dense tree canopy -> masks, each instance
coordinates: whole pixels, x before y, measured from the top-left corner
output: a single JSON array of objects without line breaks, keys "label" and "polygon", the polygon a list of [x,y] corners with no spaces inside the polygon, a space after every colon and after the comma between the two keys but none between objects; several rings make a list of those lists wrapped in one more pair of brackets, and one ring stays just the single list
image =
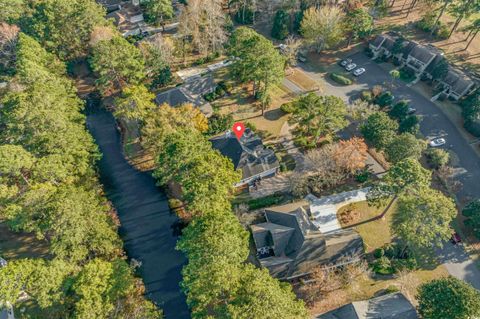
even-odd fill
[{"label": "dense tree canopy", "polygon": [[421,316],[426,319],[451,318],[462,319],[471,319],[480,316],[480,294],[476,289],[463,281],[452,277],[437,279],[422,285],[418,290],[417,299],[419,303],[418,309]]},{"label": "dense tree canopy", "polygon": [[344,38],[344,29],[342,26],[342,22],[345,14],[336,6],[323,6],[320,8],[312,7],[305,11],[303,17],[300,30],[306,41],[319,52],[319,51],[332,48],[337,45]]},{"label": "dense tree canopy", "polygon": [[104,8],[94,0],[46,0],[44,1],[39,1],[35,3],[33,12],[30,17],[21,19],[20,23],[22,30],[37,39],[47,50],[55,52],[61,59],[75,59],[85,56],[88,52],[90,35],[95,26],[108,24],[104,18],[105,14]]},{"label": "dense tree canopy", "polygon": [[411,251],[419,257],[423,254],[432,254],[434,248],[442,246],[444,242],[450,238],[452,231],[450,227],[450,223],[457,214],[456,208],[453,200],[444,196],[441,192],[426,187],[422,187],[403,194],[398,198],[398,204],[397,209],[393,215],[392,224],[392,229],[394,233],[406,243]]},{"label": "dense tree canopy", "polygon": [[385,152],[389,161],[393,163],[396,163],[405,159],[410,158],[419,159],[426,147],[426,143],[422,140],[418,139],[413,135],[408,133],[403,133],[393,138],[390,144],[386,147]]},{"label": "dense tree canopy", "polygon": [[361,131],[366,141],[372,144],[376,148],[381,150],[388,146],[396,135],[396,131],[398,130],[398,123],[388,117],[385,113],[381,112],[376,112],[368,117],[365,123],[361,127]]},{"label": "dense tree canopy", "polygon": [[370,14],[367,9],[363,8],[359,8],[348,11],[345,20],[345,25],[349,33],[348,43],[349,43],[354,39],[362,39],[369,36],[373,30],[374,23],[373,18]]},{"label": "dense tree canopy", "polygon": [[137,85],[145,76],[145,69],[143,57],[139,49],[132,45],[121,36],[116,36],[108,40],[104,40],[100,41],[93,46],[91,59],[90,61],[92,68],[98,76],[97,83],[103,93],[119,90],[129,85]]},{"label": "dense tree canopy", "polygon": [[292,121],[298,124],[299,133],[308,138],[312,138],[315,143],[322,137],[333,134],[334,132],[343,128],[349,123],[346,119],[347,108],[345,102],[340,98],[333,96],[319,96],[314,93],[309,93],[292,102],[293,111],[292,114]]},{"label": "dense tree canopy", "polygon": [[[121,241],[116,231],[117,226],[111,214],[112,209],[103,196],[93,167],[100,154],[85,127],[82,101],[78,99],[73,85],[65,76],[65,66],[30,37],[20,33],[16,47],[16,76],[11,83],[17,88],[1,97],[0,121],[0,217],[14,231],[31,232],[37,240],[45,242],[51,260],[32,259],[12,260],[0,273],[0,303],[8,301],[15,305],[20,290],[25,290],[29,295],[39,317],[56,319],[65,318],[91,318],[93,310],[95,318],[108,319],[116,312],[120,317],[157,319],[160,315],[152,304],[143,299],[141,287],[128,266],[120,257],[122,253]],[[94,292],[92,287],[85,288],[84,273],[89,272],[87,277],[94,279],[93,273],[103,276],[103,269],[112,269],[111,275],[102,285],[94,284],[101,292]],[[93,260],[104,266],[92,271],[83,265]]]},{"label": "dense tree canopy", "polygon": [[254,94],[259,97],[262,102],[262,106],[266,106],[268,103],[270,91],[273,86],[281,82],[284,76],[285,59],[274,47],[271,41],[256,32],[251,28],[241,27],[236,29],[231,38],[229,49],[229,54],[234,58],[234,62],[231,67],[232,76],[242,82],[253,82],[254,88]]},{"label": "dense tree canopy", "polygon": [[465,220],[465,224],[472,228],[472,229],[474,233],[477,238],[480,238],[480,200],[476,200],[472,201],[466,205],[462,211],[462,213],[467,219]]}]

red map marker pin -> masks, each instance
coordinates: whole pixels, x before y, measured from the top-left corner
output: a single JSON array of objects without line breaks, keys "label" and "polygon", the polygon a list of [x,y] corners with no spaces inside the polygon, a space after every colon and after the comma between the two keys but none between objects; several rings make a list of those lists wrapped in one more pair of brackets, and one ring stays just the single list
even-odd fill
[{"label": "red map marker pin", "polygon": [[245,130],[245,128],[244,124],[240,122],[237,122],[233,124],[232,130],[239,140],[242,137]]}]

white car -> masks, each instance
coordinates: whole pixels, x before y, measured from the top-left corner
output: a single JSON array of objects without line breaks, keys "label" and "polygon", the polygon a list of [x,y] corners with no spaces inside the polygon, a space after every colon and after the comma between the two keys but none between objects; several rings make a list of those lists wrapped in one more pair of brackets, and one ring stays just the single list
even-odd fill
[{"label": "white car", "polygon": [[416,113],[417,110],[415,108],[409,107],[407,111],[407,114],[411,115],[412,114]]},{"label": "white car", "polygon": [[340,65],[344,67],[347,66],[347,65],[352,63],[352,59],[344,59],[346,60],[342,60],[340,63]]},{"label": "white car", "polygon": [[431,140],[429,143],[430,146],[433,147],[438,147],[443,145],[446,144],[446,140],[443,138],[436,138],[438,139]]},{"label": "white car", "polygon": [[8,266],[7,265],[7,261],[4,259],[0,257],[0,268]]},{"label": "white car", "polygon": [[367,71],[366,70],[365,68],[359,68],[357,69],[352,73],[356,76],[359,76]]},{"label": "white car", "polygon": [[351,71],[357,67],[358,66],[354,63],[351,63],[349,64],[344,68],[348,71]]}]

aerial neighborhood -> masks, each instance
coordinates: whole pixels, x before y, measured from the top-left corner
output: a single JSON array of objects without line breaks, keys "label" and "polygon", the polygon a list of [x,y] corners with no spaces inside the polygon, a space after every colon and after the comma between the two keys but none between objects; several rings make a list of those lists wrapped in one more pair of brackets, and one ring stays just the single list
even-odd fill
[{"label": "aerial neighborhood", "polygon": [[0,0],[0,319],[29,318],[66,319],[185,319],[189,318],[284,319],[480,319],[480,31],[480,0],[347,0],[341,1],[271,0]]}]

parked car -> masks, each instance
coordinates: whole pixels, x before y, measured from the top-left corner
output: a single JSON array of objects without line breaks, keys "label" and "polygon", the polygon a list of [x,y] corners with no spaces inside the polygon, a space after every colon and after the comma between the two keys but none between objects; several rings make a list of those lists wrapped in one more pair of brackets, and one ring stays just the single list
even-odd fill
[{"label": "parked car", "polygon": [[457,234],[456,232],[452,234],[450,241],[453,245],[455,245],[462,242],[461,238],[458,234],[458,232]]},{"label": "parked car", "polygon": [[0,257],[0,268],[7,266],[7,261],[4,259]]},{"label": "parked car", "polygon": [[357,67],[358,66],[354,63],[351,63],[349,64],[344,68],[348,71],[351,71]]},{"label": "parked car", "polygon": [[364,73],[365,73],[366,69],[364,68],[360,68],[356,69],[353,73],[355,76],[359,76]]},{"label": "parked car", "polygon": [[446,140],[443,138],[436,138],[438,139],[431,140],[429,143],[430,146],[433,147],[438,147],[443,145],[446,144]]},{"label": "parked car", "polygon": [[407,114],[410,115],[416,113],[417,110],[415,108],[409,107],[407,111]]},{"label": "parked car", "polygon": [[344,67],[347,66],[347,65],[352,63],[352,59],[345,59],[341,61],[340,64],[340,65]]}]

